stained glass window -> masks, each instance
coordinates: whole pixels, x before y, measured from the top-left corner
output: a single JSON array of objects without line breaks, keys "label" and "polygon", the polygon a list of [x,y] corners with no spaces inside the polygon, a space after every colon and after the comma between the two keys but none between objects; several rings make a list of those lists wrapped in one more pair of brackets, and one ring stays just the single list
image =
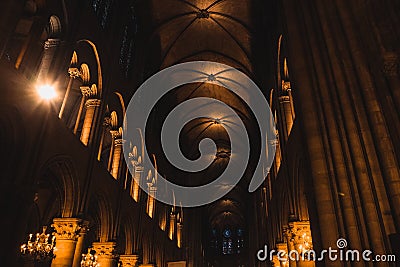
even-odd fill
[{"label": "stained glass window", "polygon": [[135,14],[134,4],[132,1],[129,11],[129,13],[126,25],[125,25],[122,39],[120,53],[120,57],[119,61],[121,69],[123,71],[125,78],[129,77],[130,72],[131,72],[134,60],[135,39],[137,32],[137,20]]},{"label": "stained glass window", "polygon": [[92,0],[92,6],[100,22],[100,25],[103,27],[101,28],[105,28],[109,20],[113,3],[113,0]]}]

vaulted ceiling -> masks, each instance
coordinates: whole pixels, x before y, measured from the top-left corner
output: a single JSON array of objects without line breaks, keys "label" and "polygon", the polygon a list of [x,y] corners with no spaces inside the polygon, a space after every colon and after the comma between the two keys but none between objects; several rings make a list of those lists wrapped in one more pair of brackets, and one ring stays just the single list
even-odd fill
[{"label": "vaulted ceiling", "polygon": [[230,65],[239,68],[248,73],[251,73],[252,67],[250,60],[252,49],[251,36],[252,21],[250,1],[222,0],[211,1],[209,0],[166,0],[162,1],[152,0],[154,30],[152,37],[159,40],[161,55],[161,67],[163,68],[184,61],[205,60],[216,61]]},{"label": "vaulted ceiling", "polygon": [[[253,41],[255,20],[253,14],[255,8],[250,0],[151,0],[151,17],[148,21],[152,24],[150,40],[151,46],[161,69],[180,63],[191,61],[211,61],[226,64],[242,71],[250,77],[254,76],[254,67],[252,63],[254,56]],[[217,145],[217,150],[221,152],[207,169],[196,174],[188,174],[170,166],[162,153],[160,141],[148,144],[148,148],[157,155],[160,171],[172,181],[181,184],[194,186],[207,183],[216,178],[223,172],[231,158],[229,137],[223,125],[218,125],[212,120],[203,118],[192,121],[184,128],[180,135],[181,148],[186,157],[193,159],[199,157],[198,145],[203,138],[212,138]],[[168,113],[180,103],[194,97],[210,97],[223,101],[234,109],[238,113],[250,134],[252,154],[245,175],[249,176],[258,158],[252,156],[257,154],[260,142],[260,138],[254,117],[245,102],[236,95],[223,87],[206,83],[194,83],[177,88],[161,101],[152,115],[150,130],[151,140],[160,140],[160,133],[163,121]],[[246,202],[247,186],[239,186],[222,199],[208,206],[207,210],[210,226],[214,228],[235,227],[243,227],[246,223]]]}]

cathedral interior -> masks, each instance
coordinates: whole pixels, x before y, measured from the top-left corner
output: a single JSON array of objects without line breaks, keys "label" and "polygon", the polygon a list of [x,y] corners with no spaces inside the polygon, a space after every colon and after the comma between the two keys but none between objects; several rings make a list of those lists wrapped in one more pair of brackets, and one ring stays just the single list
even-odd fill
[{"label": "cathedral interior", "polygon": [[[0,199],[3,246],[0,267],[125,267],[129,266],[178,267],[229,267],[400,266],[400,1],[394,0],[84,0],[0,0],[0,144],[1,150]],[[188,160],[197,160],[202,152],[198,149],[205,138],[215,143],[216,152],[210,165],[198,172],[188,172],[171,165],[163,150],[162,131],[167,117],[178,105],[197,98],[210,98],[223,102],[238,115],[248,134],[249,159],[234,179],[238,181],[226,194],[206,204],[188,208],[178,196],[169,204],[159,200],[161,176],[178,185],[198,187],[216,180],[243,151],[233,149],[229,131],[237,131],[238,125],[211,115],[218,110],[205,108],[210,114],[188,122],[179,133],[179,148]],[[219,83],[198,81],[178,86],[166,94],[154,105],[143,129],[137,128],[133,140],[127,140],[124,133],[129,103],[141,86],[157,73],[177,65],[191,62],[214,62],[228,66],[249,78],[259,89],[259,93],[269,106],[271,117],[261,117],[268,124],[274,125],[272,138],[259,130],[259,120],[249,101]],[[263,182],[254,190],[249,190],[253,176],[262,164],[258,177]],[[264,142],[275,151],[260,160]],[[144,153],[150,154],[151,171],[144,163]],[[337,252],[336,259],[324,252],[331,248]],[[215,73],[207,72],[209,81],[216,80]]]}]

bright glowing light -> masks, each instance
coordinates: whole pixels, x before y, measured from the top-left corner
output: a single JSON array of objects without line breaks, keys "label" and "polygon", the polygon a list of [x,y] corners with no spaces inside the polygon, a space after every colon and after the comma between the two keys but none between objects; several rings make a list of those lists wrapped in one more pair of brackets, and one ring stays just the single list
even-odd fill
[{"label": "bright glowing light", "polygon": [[49,100],[54,99],[57,95],[55,88],[51,85],[40,85],[37,87],[37,91],[40,97],[45,100]]}]

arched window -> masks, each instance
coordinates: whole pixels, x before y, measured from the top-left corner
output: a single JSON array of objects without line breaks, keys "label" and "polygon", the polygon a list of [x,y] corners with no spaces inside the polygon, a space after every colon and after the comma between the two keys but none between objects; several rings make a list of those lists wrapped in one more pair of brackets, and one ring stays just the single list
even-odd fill
[{"label": "arched window", "polygon": [[244,247],[244,233],[243,229],[240,229],[240,227],[237,231],[237,254],[240,254],[242,251]]},{"label": "arched window", "polygon": [[120,67],[126,78],[128,78],[133,66],[134,57],[135,39],[137,31],[137,19],[136,19],[134,3],[132,3],[129,10],[127,22],[124,28],[123,36],[121,44],[120,53],[120,57],[119,61]]},{"label": "arched window", "polygon": [[228,228],[223,231],[222,254],[227,255],[233,254],[233,246],[232,233],[231,229]]},{"label": "arched window", "polygon": [[92,2],[92,6],[99,20],[100,24],[103,27],[101,28],[105,28],[109,20],[113,3],[113,0],[93,0]]}]

